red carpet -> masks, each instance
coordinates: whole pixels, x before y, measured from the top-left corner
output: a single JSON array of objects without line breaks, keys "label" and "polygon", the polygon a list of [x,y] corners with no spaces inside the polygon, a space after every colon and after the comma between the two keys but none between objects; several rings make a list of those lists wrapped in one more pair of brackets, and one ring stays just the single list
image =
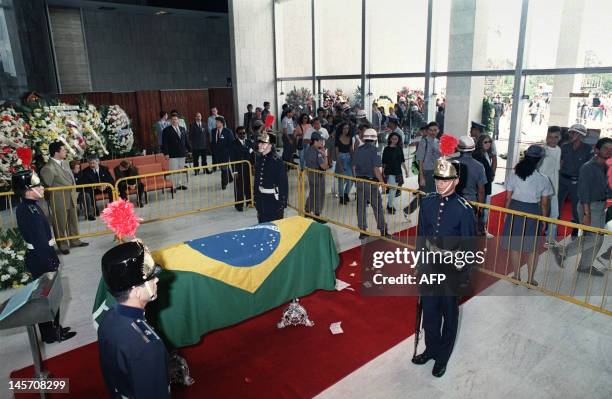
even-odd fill
[{"label": "red carpet", "polygon": [[[173,388],[173,398],[307,398],[312,397],[375,357],[414,333],[415,297],[361,298],[357,292],[345,290],[340,292],[319,291],[301,300],[315,324],[313,328],[301,327],[279,329],[275,328],[283,308],[278,308],[235,326],[208,334],[198,345],[182,349],[182,353],[187,359],[196,383],[188,388]],[[97,344],[93,343],[45,361],[53,376],[70,378],[70,398],[102,398],[107,396],[98,364]],[[337,273],[338,278],[357,286],[360,268],[348,266],[360,257],[360,247],[341,253],[341,264]],[[330,323],[341,321],[344,334],[333,336],[329,330]],[[12,377],[31,377],[33,369],[29,367],[12,373]],[[38,397],[35,395],[19,395],[19,397]],[[406,353],[407,362],[412,354]]]},{"label": "red carpet", "polygon": [[[277,308],[235,326],[207,334],[198,345],[182,349],[196,383],[190,387],[173,387],[173,398],[308,398],[317,394],[414,333],[415,297],[360,297],[358,292],[345,290],[340,292],[319,291],[301,300],[315,324],[313,328],[291,327],[279,330],[275,327],[283,308]],[[70,377],[70,395],[50,395],[50,397],[103,398],[107,395],[99,368],[97,343],[93,343],[47,360],[46,365],[54,377]],[[351,284],[358,291],[360,268],[348,266],[354,261],[359,262],[361,254],[360,247],[340,253],[341,263],[337,272],[338,278]],[[498,237],[503,227],[498,225],[496,213],[492,211],[490,231]],[[333,336],[329,330],[330,323],[342,321],[343,334]],[[12,372],[11,377],[32,377],[33,367]],[[491,259],[493,270],[505,259],[501,252]],[[479,291],[497,280],[491,277],[480,280]],[[493,197],[492,204],[503,206],[504,192]],[[565,206],[562,214],[567,221],[568,211]],[[19,399],[38,395],[18,395]],[[406,362],[410,361],[411,353],[406,353]]]}]

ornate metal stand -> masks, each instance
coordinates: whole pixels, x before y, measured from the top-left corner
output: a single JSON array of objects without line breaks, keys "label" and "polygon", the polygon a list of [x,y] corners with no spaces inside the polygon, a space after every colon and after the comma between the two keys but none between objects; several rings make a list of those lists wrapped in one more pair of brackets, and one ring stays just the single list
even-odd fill
[{"label": "ornate metal stand", "polygon": [[179,355],[177,351],[171,353],[169,364],[170,382],[172,384],[188,386],[192,385],[195,381],[190,375],[189,368],[186,361],[183,357]]},{"label": "ornate metal stand", "polygon": [[284,311],[282,315],[281,319],[277,325],[279,329],[289,326],[293,326],[302,325],[310,327],[314,326],[314,322],[309,319],[307,312],[305,308],[299,304],[299,299],[297,298],[290,303]]}]

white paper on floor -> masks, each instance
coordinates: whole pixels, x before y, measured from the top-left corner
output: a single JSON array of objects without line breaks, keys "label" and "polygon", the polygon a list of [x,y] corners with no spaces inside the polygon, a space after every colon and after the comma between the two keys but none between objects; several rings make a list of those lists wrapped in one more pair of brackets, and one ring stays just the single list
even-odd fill
[{"label": "white paper on floor", "polygon": [[333,335],[341,334],[343,333],[343,329],[341,327],[341,323],[343,322],[335,322],[330,324],[330,330]]},{"label": "white paper on floor", "polygon": [[350,286],[350,284],[338,279],[336,279],[336,283],[335,288],[337,291],[341,291],[345,289]]}]

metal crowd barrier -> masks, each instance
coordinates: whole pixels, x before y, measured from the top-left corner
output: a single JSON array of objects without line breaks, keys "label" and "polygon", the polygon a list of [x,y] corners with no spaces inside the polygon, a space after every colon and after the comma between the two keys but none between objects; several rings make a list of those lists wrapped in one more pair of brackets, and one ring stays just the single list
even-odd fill
[{"label": "metal crowd barrier", "polygon": [[303,187],[302,180],[304,175],[301,173],[299,164],[288,162],[284,162],[287,169],[288,185],[288,199],[287,203],[288,207],[294,209],[301,215],[303,214],[303,199],[304,197],[302,193]]},{"label": "metal crowd barrier", "polygon": [[[609,231],[512,210],[492,205],[471,202],[475,213],[481,221],[485,208],[488,212],[487,222],[483,227],[494,236],[488,240],[484,234],[477,239],[479,249],[486,251],[485,262],[478,269],[487,275],[506,280],[607,314],[612,315],[612,305],[607,302],[610,269],[612,265],[612,248],[607,259],[598,256],[601,249],[605,250],[612,247]],[[379,237],[411,248],[415,248],[418,225],[419,200],[425,194],[416,190],[307,168],[302,173],[303,215],[344,227],[357,232]],[[552,249],[546,248],[542,234],[530,236],[528,224],[535,224],[536,231],[541,232],[544,227],[557,226],[557,243],[563,268],[559,266]],[[342,204],[332,193],[331,184],[343,185],[350,190],[348,203]],[[388,236],[382,237],[378,227],[375,211],[383,217]],[[396,212],[391,214],[387,212],[388,196],[386,191],[391,191],[391,203]],[[504,234],[504,222],[507,217],[510,233],[517,224],[514,237],[511,233]],[[582,235],[572,240],[570,231],[575,228],[582,231]],[[590,266],[598,266],[604,276],[595,275]],[[589,269],[580,272],[581,260]],[[399,191],[399,196],[395,197],[395,190]],[[358,213],[363,217],[360,224]],[[361,212],[357,210],[358,202]]]},{"label": "metal crowd barrier", "polygon": [[[137,214],[143,219],[143,223],[147,223],[175,218],[187,215],[229,206],[241,206],[245,208],[253,205],[252,167],[248,161],[237,161],[197,167],[191,167],[178,170],[156,172],[118,179],[114,188],[118,198],[122,195],[129,197],[130,201],[138,204],[139,198],[143,199],[142,208],[138,209]],[[241,189],[244,194],[243,199],[239,201],[234,194]],[[228,178],[226,186],[222,186],[222,173],[227,173]]]},{"label": "metal crowd barrier", "polygon": [[46,204],[41,204],[42,209],[47,215],[52,226],[55,238],[57,242],[69,240],[75,241],[81,238],[101,235],[111,233],[104,222],[98,217],[100,212],[111,202],[115,200],[116,196],[113,185],[106,183],[90,184],[45,188],[45,196]]},{"label": "metal crowd barrier", "polygon": [[[610,270],[612,266],[612,240],[609,231],[512,210],[492,205],[472,202],[476,215],[482,219],[487,212],[486,223],[480,223],[493,237],[479,239],[479,248],[486,249],[486,262],[478,268],[487,275],[551,295],[612,316],[612,306],[607,300]],[[143,199],[143,207],[136,210],[145,224],[228,206],[253,206],[252,167],[248,161],[239,161],[180,170],[155,172],[119,179],[114,187],[106,183],[46,188],[47,206],[43,206],[53,226],[57,242],[111,233],[100,219],[88,220],[93,213],[87,199],[93,188],[98,210],[102,210],[108,203],[122,195],[139,205],[139,198]],[[417,236],[419,203],[424,193],[411,189],[335,173],[307,168],[301,172],[296,164],[286,163],[289,182],[288,205],[300,214],[344,227],[359,233],[380,237],[398,244],[414,248]],[[16,227],[13,192],[0,193],[0,204],[4,205],[0,215],[0,225],[3,229]],[[545,247],[542,231],[556,225],[560,258],[558,262],[552,249]],[[226,169],[234,179],[223,189],[221,171]],[[520,226],[516,235],[504,233],[504,224]],[[580,265],[595,266],[604,274],[600,275],[591,269],[580,271]],[[242,188],[245,195],[240,202],[235,196],[236,188]],[[79,218],[77,231],[69,229],[73,217]],[[395,212],[390,214],[387,210],[389,194]],[[528,224],[535,224],[537,235],[529,234]],[[348,188],[348,202],[337,195]],[[582,232],[577,238],[571,239],[572,228]],[[380,225],[386,225],[387,236],[381,237]],[[236,172],[240,168],[244,177],[241,182]],[[377,216],[384,218],[384,223],[377,224]],[[67,206],[71,200],[77,204],[73,207]],[[519,241],[518,245],[512,246],[513,241]],[[216,173],[204,173],[216,169]],[[333,195],[332,185],[337,187]],[[62,212],[68,207],[70,213]]]},{"label": "metal crowd barrier", "polygon": [[[418,202],[424,193],[414,189],[379,183],[373,181],[315,169],[305,168],[302,174],[303,212],[307,216],[316,218],[365,234],[373,236],[381,236],[382,232],[377,228],[386,225],[386,232],[390,235],[384,238],[408,246],[414,246],[416,242],[416,232],[418,221]],[[387,208],[389,195],[391,195],[394,213],[388,213]],[[346,193],[348,188],[348,201],[340,197],[340,193]],[[379,215],[385,220],[378,225],[377,219]],[[332,194],[332,185],[336,185],[336,195]],[[404,209],[407,209],[407,216],[404,215]],[[361,214],[361,223],[359,218]]]},{"label": "metal crowd barrier", "polygon": [[[487,251],[487,259],[480,269],[487,274],[520,285],[608,314],[612,316],[612,303],[608,303],[610,269],[612,268],[612,256],[605,256],[612,245],[611,231],[526,213],[492,205],[471,202],[478,215],[484,215],[484,210],[489,211],[484,227],[493,237],[481,240]],[[571,234],[573,228],[580,232],[574,239]],[[550,232],[555,225],[557,232],[554,238]],[[537,235],[530,234],[534,226]],[[599,253],[604,249],[603,258]],[[512,235],[512,231],[521,233]],[[504,231],[505,224],[508,230]]]},{"label": "metal crowd barrier", "polygon": [[17,224],[15,215],[15,211],[13,202],[15,197],[13,191],[7,192],[0,192],[0,229],[5,230],[17,227]]}]

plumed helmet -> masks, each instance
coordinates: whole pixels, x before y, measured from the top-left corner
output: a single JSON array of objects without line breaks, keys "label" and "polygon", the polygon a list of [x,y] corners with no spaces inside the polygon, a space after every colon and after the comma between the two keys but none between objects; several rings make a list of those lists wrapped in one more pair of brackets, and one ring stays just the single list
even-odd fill
[{"label": "plumed helmet", "polygon": [[17,172],[12,175],[11,182],[13,191],[18,195],[23,196],[27,190],[41,185],[41,181],[36,173],[29,169],[25,169]]},{"label": "plumed helmet", "polygon": [[148,249],[142,242],[136,240],[129,242],[123,243],[116,246],[105,253],[102,258],[102,273],[105,284],[111,293],[118,293],[128,290],[133,287],[141,285],[159,275],[161,271],[161,267],[155,263]]},{"label": "plumed helmet", "polygon": [[258,142],[261,143],[266,143],[275,144],[276,142],[276,137],[265,132],[262,132],[258,137]]},{"label": "plumed helmet", "polygon": [[371,129],[373,128],[369,128],[364,131],[363,139],[366,141],[375,141],[378,139],[378,135],[376,131],[377,130]]},{"label": "plumed helmet", "polygon": [[444,158],[440,158],[435,161],[434,174],[434,179],[441,180],[453,180],[459,177],[459,171],[460,167],[459,162],[455,161],[450,161]]}]

